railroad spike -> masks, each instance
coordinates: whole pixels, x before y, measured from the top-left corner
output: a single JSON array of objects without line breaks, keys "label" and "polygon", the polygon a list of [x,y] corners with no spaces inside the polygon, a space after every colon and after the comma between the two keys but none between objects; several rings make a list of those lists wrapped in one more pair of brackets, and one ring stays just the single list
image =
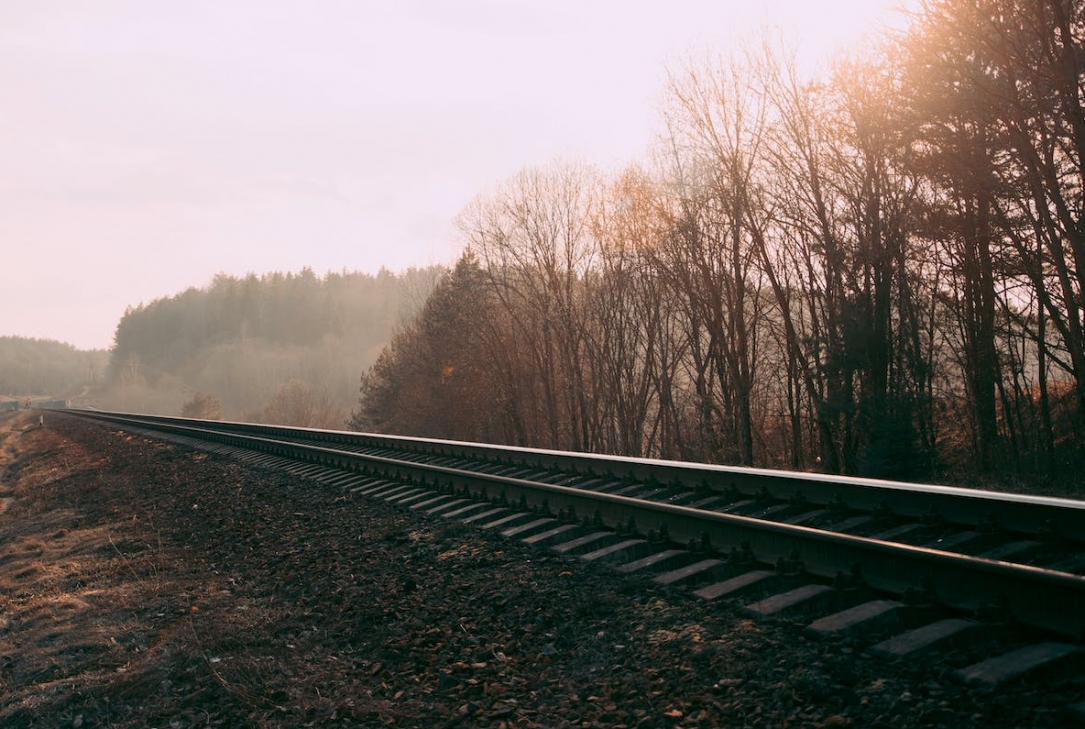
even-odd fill
[{"label": "railroad spike", "polygon": [[739,547],[732,547],[728,556],[728,560],[731,565],[738,567],[746,567],[755,563],[756,559],[748,542],[744,541]]},{"label": "railroad spike", "polygon": [[835,575],[832,587],[843,590],[856,590],[866,585],[862,575],[860,566],[853,563],[848,572],[839,572]]},{"label": "railroad spike", "polygon": [[929,575],[921,578],[919,586],[907,588],[904,592],[903,597],[903,601],[906,605],[915,606],[929,606],[934,604],[935,600],[935,596]]},{"label": "railroad spike", "polygon": [[783,576],[797,576],[805,573],[805,568],[801,560],[797,549],[793,549],[788,557],[778,557],[776,564],[776,571]]}]

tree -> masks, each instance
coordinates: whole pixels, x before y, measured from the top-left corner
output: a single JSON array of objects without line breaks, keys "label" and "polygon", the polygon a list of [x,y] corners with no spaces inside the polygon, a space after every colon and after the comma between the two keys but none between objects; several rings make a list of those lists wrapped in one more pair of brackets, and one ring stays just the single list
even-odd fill
[{"label": "tree", "polygon": [[343,416],[326,394],[317,391],[304,382],[296,379],[291,379],[278,387],[275,393],[262,410],[249,416],[253,421],[275,424],[317,428],[330,428],[341,427]]},{"label": "tree", "polygon": [[465,254],[434,290],[415,319],[401,327],[373,365],[362,377],[359,400],[348,424],[354,429],[458,440],[510,441],[516,432],[515,409],[509,401],[508,387],[516,381],[506,373],[503,338],[500,334],[500,312],[494,310],[489,299],[484,276],[473,256]]},{"label": "tree", "polygon": [[755,177],[768,112],[765,97],[751,92],[747,66],[735,60],[720,66],[692,69],[670,81],[672,112],[667,133],[671,150],[672,230],[667,252],[657,258],[676,292],[687,299],[689,351],[694,358],[693,378],[701,404],[701,433],[708,447],[707,456],[748,465],[754,464],[753,395],[759,324],[762,314],[761,284],[750,234],[750,221],[761,215]]},{"label": "tree", "polygon": [[596,174],[588,168],[575,165],[555,165],[549,168],[524,170],[492,194],[478,199],[459,216],[459,225],[471,253],[477,257],[492,294],[503,311],[509,347],[525,355],[532,372],[527,381],[537,390],[519,392],[520,397],[535,400],[528,417],[537,423],[525,423],[534,442],[554,448],[592,450],[598,445],[590,414],[583,353],[584,320],[582,279],[593,265],[597,248],[591,238],[590,225]]},{"label": "tree", "polygon": [[[1085,206],[1085,53],[1085,4],[1080,0],[926,0],[906,41],[914,78],[912,96],[921,102],[921,129],[930,145],[948,152],[955,169],[942,171],[941,180],[948,179],[961,210],[954,231],[961,247],[953,269],[965,286],[962,322],[982,463],[995,442],[992,424],[992,379],[1002,396],[1002,418],[1016,447],[1026,428],[1013,426],[1018,403],[1031,404],[1031,395],[1005,395],[1008,386],[1018,393],[1028,365],[1008,347],[1013,335],[1008,329],[1002,337],[1001,353],[991,351],[992,297],[1009,322],[1032,341],[1046,443],[1053,442],[1047,377],[1049,366],[1065,374],[1076,400],[1074,424],[1080,446],[1085,440]],[[999,371],[998,355],[1017,360],[1003,373]],[[999,294],[991,297],[992,281]],[[1036,315],[1025,313],[1035,305]]]},{"label": "tree", "polygon": [[663,216],[659,188],[641,169],[629,169],[614,180],[602,193],[594,209],[592,238],[598,243],[597,264],[584,281],[585,312],[585,342],[590,410],[600,449],[610,453],[635,456],[658,455],[673,457],[678,456],[674,389],[681,345],[672,322],[675,309],[671,294],[651,261],[650,252],[662,243],[667,233],[667,219]]},{"label": "tree", "polygon": [[911,163],[924,178],[930,192],[923,197],[925,218],[924,234],[940,246],[939,261],[949,288],[943,298],[954,319],[961,344],[958,359],[964,377],[978,466],[990,471],[999,452],[997,396],[1001,368],[996,343],[997,292],[994,265],[999,238],[995,231],[994,199],[1009,192],[999,187],[994,167],[996,163],[991,145],[992,119],[968,100],[970,95],[946,89],[940,69],[934,79],[929,61],[933,51],[918,44],[910,49],[921,61],[905,65],[913,75],[906,79],[904,98],[910,103],[915,132]]},{"label": "tree", "polygon": [[917,180],[903,163],[901,124],[893,103],[899,82],[890,63],[881,57],[839,61],[829,84],[800,81],[792,61],[775,59],[767,49],[758,64],[760,90],[773,101],[773,121],[766,138],[764,188],[772,213],[750,225],[762,270],[776,300],[780,337],[787,351],[784,366],[789,382],[787,398],[794,448],[801,447],[798,398],[806,399],[815,425],[818,458],[828,471],[912,477],[928,468],[935,448],[929,387],[933,341],[928,329],[933,299],[925,282],[930,272],[928,251],[915,242]]},{"label": "tree", "polygon": [[181,417],[209,420],[221,420],[223,416],[221,403],[217,398],[211,395],[199,392],[194,392],[192,398],[184,403],[181,413]]},{"label": "tree", "polygon": [[[667,124],[651,174],[635,168],[606,182],[586,167],[571,165],[526,170],[469,206],[458,221],[473,261],[463,261],[366,374],[354,423],[411,433],[473,438],[483,433],[514,444],[801,468],[896,478],[928,477],[944,455],[989,467],[1029,453],[1031,425],[1042,421],[1047,452],[1085,435],[1085,286],[1084,55],[1085,0],[927,0],[914,31],[902,36],[905,64],[886,45],[861,58],[842,58],[827,79],[800,80],[793,61],[772,48],[677,73],[668,87]],[[1048,393],[1072,393],[1074,428],[1058,432],[1059,414]],[[968,428],[973,436],[963,459],[954,449]]]}]

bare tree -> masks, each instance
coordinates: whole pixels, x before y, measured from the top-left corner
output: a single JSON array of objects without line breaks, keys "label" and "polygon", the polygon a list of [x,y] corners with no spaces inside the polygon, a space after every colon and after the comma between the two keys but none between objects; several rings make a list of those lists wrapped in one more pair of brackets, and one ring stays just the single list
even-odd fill
[{"label": "bare tree", "polygon": [[184,403],[181,413],[182,417],[211,420],[221,420],[223,417],[222,407],[220,401],[212,395],[199,392],[194,392],[192,398]]},{"label": "bare tree", "polygon": [[526,354],[535,375],[529,380],[538,387],[537,413],[547,446],[591,451],[597,444],[591,416],[583,360],[583,277],[592,266],[596,247],[590,239],[590,212],[593,202],[594,172],[576,165],[554,165],[546,170],[525,170],[489,196],[478,199],[461,214],[459,223],[471,252],[476,255],[509,322],[510,346]]},{"label": "bare tree", "polygon": [[902,140],[893,102],[898,82],[889,64],[872,60],[840,62],[830,83],[810,83],[799,79],[792,61],[765,48],[758,62],[758,89],[772,101],[773,121],[765,146],[766,169],[763,187],[772,213],[750,223],[761,267],[778,304],[779,333],[787,349],[788,397],[793,447],[801,447],[798,398],[805,398],[816,426],[819,459],[827,470],[882,475],[910,474],[930,462],[934,446],[929,377],[932,353],[930,322],[932,297],[922,282],[929,271],[928,253],[916,247],[912,234],[917,183],[902,163]]},{"label": "bare tree", "polygon": [[666,219],[660,214],[657,185],[640,169],[628,169],[610,184],[596,206],[592,237],[598,242],[597,264],[585,280],[587,307],[585,342],[591,378],[590,389],[593,416],[600,436],[600,447],[608,452],[630,455],[674,455],[673,439],[665,440],[666,423],[673,420],[673,398],[669,389],[675,378],[676,359],[667,290],[651,263],[650,253],[667,235]]},{"label": "bare tree", "polygon": [[334,428],[342,426],[344,419],[343,415],[326,394],[319,392],[303,381],[296,379],[292,379],[279,386],[273,396],[262,410],[250,416],[252,420],[266,423],[318,428]]},{"label": "bare tree", "polygon": [[692,379],[701,402],[701,431],[710,456],[744,464],[754,463],[753,394],[758,342],[758,324],[762,313],[761,282],[748,221],[760,215],[755,174],[767,121],[765,98],[752,92],[747,67],[734,60],[719,65],[687,69],[683,75],[672,77],[669,87],[670,104],[667,134],[671,158],[672,228],[668,252],[657,257],[674,289],[684,298],[689,321],[689,353],[693,359]]}]

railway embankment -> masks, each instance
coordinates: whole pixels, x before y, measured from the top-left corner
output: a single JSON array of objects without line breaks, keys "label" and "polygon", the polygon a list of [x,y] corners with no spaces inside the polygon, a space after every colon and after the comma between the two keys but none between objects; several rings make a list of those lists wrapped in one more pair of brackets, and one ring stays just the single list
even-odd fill
[{"label": "railway embankment", "polygon": [[0,490],[8,501],[0,519],[0,724],[6,727],[389,726],[412,727],[999,727],[1066,726],[1065,707],[1081,696],[1083,680],[1072,675],[1002,685],[995,691],[963,684],[952,675],[959,662],[950,653],[901,662],[867,654],[861,642],[820,637],[785,619],[755,619],[738,607],[542,550],[481,530],[292,476],[58,415],[42,429],[31,413],[0,415]]}]

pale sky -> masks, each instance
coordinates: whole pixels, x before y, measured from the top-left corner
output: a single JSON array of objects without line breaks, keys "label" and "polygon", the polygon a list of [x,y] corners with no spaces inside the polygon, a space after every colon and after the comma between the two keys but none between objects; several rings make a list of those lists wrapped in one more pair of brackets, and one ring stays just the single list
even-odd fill
[{"label": "pale sky", "polygon": [[893,0],[16,0],[0,2],[0,334],[56,339],[84,348],[108,348],[124,308],[206,284],[219,272],[240,276],[275,271],[376,271],[451,262],[460,252],[452,220],[466,203],[526,167],[573,159],[612,169],[644,159],[653,136],[661,131],[660,110],[667,71],[679,69],[688,58],[728,52],[734,41],[773,28],[795,43],[802,57],[816,64],[881,25],[901,25]]}]

